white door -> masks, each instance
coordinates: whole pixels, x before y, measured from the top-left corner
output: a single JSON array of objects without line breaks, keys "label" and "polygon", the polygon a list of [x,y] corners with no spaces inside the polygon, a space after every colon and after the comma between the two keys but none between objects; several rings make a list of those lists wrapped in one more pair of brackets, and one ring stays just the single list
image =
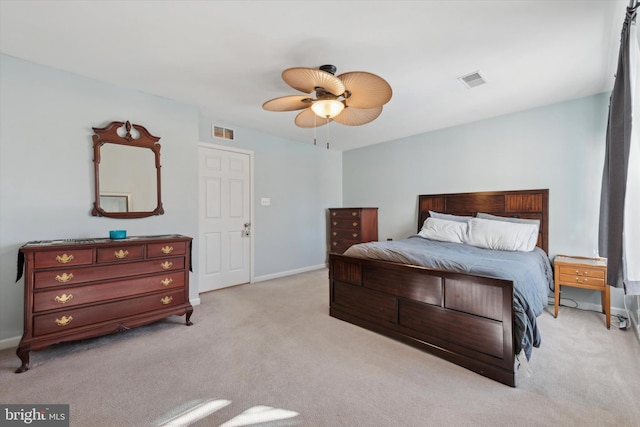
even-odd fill
[{"label": "white door", "polygon": [[219,147],[211,147],[199,146],[199,287],[202,292],[250,282],[251,278],[251,153],[239,152]]}]

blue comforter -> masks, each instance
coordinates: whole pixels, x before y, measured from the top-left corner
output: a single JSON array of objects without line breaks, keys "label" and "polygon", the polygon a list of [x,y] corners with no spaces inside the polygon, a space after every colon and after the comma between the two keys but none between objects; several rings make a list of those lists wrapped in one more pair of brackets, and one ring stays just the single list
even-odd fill
[{"label": "blue comforter", "polygon": [[514,306],[515,354],[519,354],[523,349],[529,360],[533,347],[539,347],[541,339],[536,320],[548,303],[549,291],[553,289],[553,274],[549,258],[543,250],[537,247],[531,252],[504,251],[485,249],[465,244],[435,241],[415,235],[406,239],[394,241],[361,243],[352,246],[343,254],[352,257],[375,259],[422,266],[434,269],[500,278],[514,281]]}]

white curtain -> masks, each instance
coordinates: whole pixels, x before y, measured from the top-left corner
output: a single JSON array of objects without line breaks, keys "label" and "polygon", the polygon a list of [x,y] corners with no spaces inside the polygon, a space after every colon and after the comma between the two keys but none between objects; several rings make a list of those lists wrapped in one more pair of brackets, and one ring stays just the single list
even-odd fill
[{"label": "white curtain", "polygon": [[637,31],[637,22],[630,26],[630,44],[629,48],[630,66],[630,79],[632,103],[632,124],[626,197],[625,202],[623,244],[623,260],[625,281],[640,282],[640,31]]}]

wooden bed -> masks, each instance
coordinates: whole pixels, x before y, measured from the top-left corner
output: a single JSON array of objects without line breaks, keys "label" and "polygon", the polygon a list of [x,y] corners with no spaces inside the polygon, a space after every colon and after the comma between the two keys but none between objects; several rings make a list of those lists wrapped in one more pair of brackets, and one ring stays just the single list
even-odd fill
[{"label": "wooden bed", "polygon": [[[334,253],[329,253],[330,315],[334,317],[401,341],[429,352],[499,382],[515,387],[513,312],[513,283],[508,280],[450,272],[391,262],[356,258]],[[548,253],[548,190],[536,190],[420,195],[418,206],[418,231],[429,215],[429,211],[472,216],[479,212],[514,218],[540,219],[538,246]]]}]

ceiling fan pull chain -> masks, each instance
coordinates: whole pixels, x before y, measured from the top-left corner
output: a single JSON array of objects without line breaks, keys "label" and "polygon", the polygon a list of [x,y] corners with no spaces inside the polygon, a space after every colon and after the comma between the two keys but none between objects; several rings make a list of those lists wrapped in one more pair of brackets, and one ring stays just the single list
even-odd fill
[{"label": "ceiling fan pull chain", "polygon": [[317,145],[317,119],[315,113],[314,116],[314,146]]},{"label": "ceiling fan pull chain", "polygon": [[[326,127],[326,129],[327,149],[329,149],[329,139],[330,141],[329,133],[329,129],[330,125],[329,123]],[[329,121],[329,119],[326,120]]]}]

